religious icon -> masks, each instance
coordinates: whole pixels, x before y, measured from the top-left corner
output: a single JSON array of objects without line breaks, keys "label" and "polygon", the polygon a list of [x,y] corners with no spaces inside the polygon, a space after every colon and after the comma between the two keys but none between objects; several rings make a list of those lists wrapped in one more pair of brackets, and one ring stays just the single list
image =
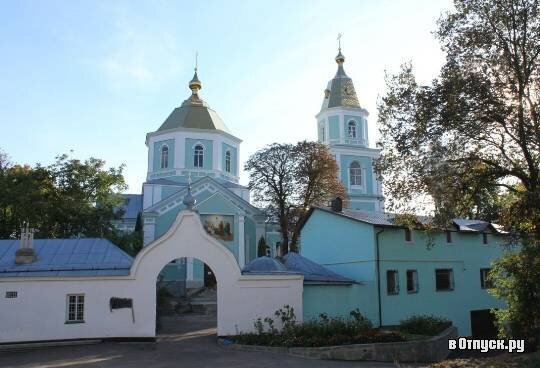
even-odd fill
[{"label": "religious icon", "polygon": [[201,220],[205,229],[207,233],[213,236],[218,239],[226,241],[232,241],[234,238],[233,234],[234,218],[233,216],[221,215],[201,215]]}]

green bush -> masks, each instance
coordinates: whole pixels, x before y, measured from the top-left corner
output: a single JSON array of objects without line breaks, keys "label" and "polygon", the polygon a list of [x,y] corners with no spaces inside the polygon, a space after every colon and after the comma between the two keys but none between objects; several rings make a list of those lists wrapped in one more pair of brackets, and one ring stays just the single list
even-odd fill
[{"label": "green bush", "polygon": [[258,345],[292,347],[311,347],[328,346],[363,343],[404,341],[406,339],[398,332],[384,332],[374,329],[370,321],[362,315],[358,309],[351,312],[349,318],[330,318],[325,314],[321,314],[318,319],[297,323],[293,307],[285,306],[273,314],[282,322],[282,329],[278,330],[275,326],[272,318],[257,319],[254,324],[256,333],[248,333],[235,336],[234,339],[237,343],[251,345]]},{"label": "green bush", "polygon": [[440,333],[452,325],[452,322],[444,318],[431,315],[414,315],[404,320],[400,321],[399,330],[404,333],[432,336],[436,335]]}]

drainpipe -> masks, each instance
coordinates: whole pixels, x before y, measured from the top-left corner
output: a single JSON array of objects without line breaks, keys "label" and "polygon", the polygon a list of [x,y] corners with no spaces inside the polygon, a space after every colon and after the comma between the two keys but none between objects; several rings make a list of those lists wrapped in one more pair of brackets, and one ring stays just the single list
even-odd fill
[{"label": "drainpipe", "polygon": [[377,277],[378,307],[379,327],[382,327],[382,318],[381,297],[381,292],[380,271],[380,262],[379,241],[379,236],[383,231],[384,233],[384,229],[380,229],[376,234],[376,261]]}]

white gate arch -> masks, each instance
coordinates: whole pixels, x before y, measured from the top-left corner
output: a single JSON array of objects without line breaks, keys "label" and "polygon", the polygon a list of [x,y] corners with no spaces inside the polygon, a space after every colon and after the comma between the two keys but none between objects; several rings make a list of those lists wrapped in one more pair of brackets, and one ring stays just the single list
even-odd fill
[{"label": "white gate arch", "polygon": [[[233,254],[217,240],[211,236],[204,230],[199,216],[195,211],[185,210],[180,212],[168,231],[162,236],[143,248],[135,258],[130,273],[136,283],[141,299],[138,303],[137,314],[141,314],[146,321],[151,321],[153,331],[155,331],[156,301],[156,280],[163,267],[175,259],[186,257],[196,258],[208,265],[215,274],[217,282],[217,329],[220,336],[236,334],[240,332],[252,331],[254,320],[261,317],[273,316],[274,312],[285,305],[295,308],[298,320],[302,320],[302,307],[303,275],[243,275]],[[146,322],[143,328],[148,329]]]}]

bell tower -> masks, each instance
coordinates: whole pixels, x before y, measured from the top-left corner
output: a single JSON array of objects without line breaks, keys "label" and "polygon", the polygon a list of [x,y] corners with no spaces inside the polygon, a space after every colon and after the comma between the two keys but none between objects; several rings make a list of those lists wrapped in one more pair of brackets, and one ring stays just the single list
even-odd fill
[{"label": "bell tower", "polygon": [[[316,115],[318,134],[318,141],[328,145],[338,164],[340,180],[346,189],[349,197],[348,208],[372,211],[383,211],[384,205],[380,182],[374,171],[374,160],[379,157],[380,150],[369,146],[369,135],[370,127],[368,123],[369,112],[361,106],[352,79],[346,74],[344,69],[345,57],[342,52],[340,43],[338,53],[335,58],[338,68],[335,76],[328,83],[324,92],[324,96],[320,112]],[[341,35],[337,38],[340,42]]]}]

